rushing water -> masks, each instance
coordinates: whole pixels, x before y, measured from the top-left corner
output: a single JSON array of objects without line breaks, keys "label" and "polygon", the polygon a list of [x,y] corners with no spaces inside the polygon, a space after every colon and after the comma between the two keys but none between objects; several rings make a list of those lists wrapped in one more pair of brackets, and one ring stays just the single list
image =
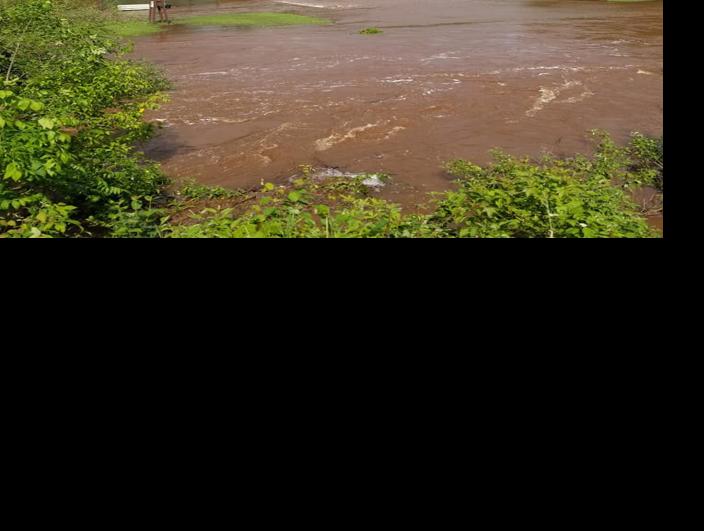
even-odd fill
[{"label": "rushing water", "polygon": [[[594,0],[359,0],[221,1],[175,0],[172,18],[195,12],[282,11],[327,17],[336,22],[332,25],[251,29],[170,27],[161,34],[140,39],[135,53],[163,66],[176,85],[171,102],[149,117],[164,124],[158,136],[146,147],[149,155],[161,161],[168,174],[177,177],[194,177],[205,183],[236,187],[289,177],[301,162],[351,171],[389,172],[395,179],[383,194],[410,205],[422,192],[446,189],[450,182],[440,167],[444,161],[460,157],[486,163],[490,148],[500,147],[514,154],[538,155],[545,150],[560,155],[589,151],[588,129],[603,128],[622,141],[632,129],[649,134],[662,134],[663,103],[662,1],[620,4]],[[371,25],[383,29],[383,35],[360,35],[356,32]]]}]

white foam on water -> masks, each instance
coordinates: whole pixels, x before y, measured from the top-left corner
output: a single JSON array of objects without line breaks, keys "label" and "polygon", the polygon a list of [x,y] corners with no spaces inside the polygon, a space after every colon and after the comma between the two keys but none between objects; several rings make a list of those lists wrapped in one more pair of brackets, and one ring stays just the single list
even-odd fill
[{"label": "white foam on water", "polygon": [[[362,181],[363,185],[373,188],[383,188],[386,184],[382,179],[381,175],[374,173],[362,173],[344,172],[334,168],[325,168],[325,169],[317,171],[311,175],[311,178],[317,180],[322,180],[330,178],[343,177],[353,179],[364,175],[368,176]],[[299,176],[294,176],[288,179],[292,182]]]},{"label": "white foam on water", "polygon": [[217,71],[215,72],[207,72],[191,74],[193,76],[204,76],[223,75],[227,75],[231,72],[227,71]]},{"label": "white foam on water", "polygon": [[[526,116],[533,117],[549,103],[557,99],[558,95],[563,91],[577,86],[581,86],[583,82],[577,81],[566,81],[561,85],[554,88],[540,87],[539,91],[540,95],[536,100],[531,108],[525,114]],[[581,99],[573,101],[565,100],[570,103],[573,103],[587,97],[592,94],[588,91],[585,91]]]},{"label": "white foam on water", "polygon": [[385,83],[413,83],[414,79],[410,78],[390,79],[387,78],[385,79],[380,80],[380,82]]},{"label": "white foam on water", "polygon": [[254,156],[261,160],[264,166],[268,166],[272,161],[273,160],[272,158],[265,155],[260,154],[262,153],[258,153]]},{"label": "white foam on water", "polygon": [[387,140],[394,136],[399,132],[406,129],[406,127],[400,126],[395,126],[385,135],[384,140]]},{"label": "white foam on water", "polygon": [[370,129],[384,125],[388,123],[388,121],[380,121],[373,123],[369,123],[363,126],[355,127],[347,131],[344,135],[339,133],[334,133],[325,138],[317,139],[314,144],[317,151],[326,151],[335,145],[350,139],[356,138],[358,134]]},{"label": "white foam on water", "polygon": [[385,183],[383,182],[378,174],[370,174],[367,178],[362,181],[363,185],[374,188],[381,188],[385,186]]},{"label": "white foam on water", "polygon": [[452,57],[459,52],[446,52],[434,55],[427,58],[421,59],[421,63],[424,63],[433,61],[442,60],[461,59],[461,57]]},{"label": "white foam on water", "polygon": [[531,109],[526,112],[526,116],[532,117],[536,115],[538,111],[542,110],[545,105],[556,99],[557,95],[555,90],[550,89],[543,87],[539,87],[540,95],[536,101]]},{"label": "white foam on water", "polygon": [[588,89],[584,90],[579,96],[573,97],[568,98],[568,99],[564,101],[567,103],[577,103],[583,101],[588,98],[594,95],[594,93]]}]

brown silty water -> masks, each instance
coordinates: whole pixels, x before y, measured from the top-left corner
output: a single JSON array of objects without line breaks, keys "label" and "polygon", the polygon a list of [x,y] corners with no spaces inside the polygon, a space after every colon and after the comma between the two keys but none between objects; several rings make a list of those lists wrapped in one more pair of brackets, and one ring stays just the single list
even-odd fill
[{"label": "brown silty water", "polygon": [[[158,35],[139,39],[134,53],[162,66],[175,84],[170,103],[148,116],[164,126],[145,151],[161,163],[166,172],[175,179],[192,177],[203,183],[231,187],[247,187],[290,177],[301,163],[353,172],[385,172],[393,179],[381,195],[408,205],[423,199],[425,192],[448,189],[451,179],[442,169],[443,162],[461,157],[481,164],[490,160],[489,149],[497,147],[516,155],[538,156],[547,151],[559,156],[590,152],[589,129],[604,129],[623,142],[631,131],[662,135],[663,115],[663,14],[661,1],[619,4],[595,0],[356,0],[251,1],[245,0],[189,8],[177,6],[171,11],[172,18],[198,13],[260,11],[280,11],[330,18],[333,25],[264,28],[182,27],[174,25]],[[382,35],[359,35],[359,30],[373,25],[383,30]]]}]

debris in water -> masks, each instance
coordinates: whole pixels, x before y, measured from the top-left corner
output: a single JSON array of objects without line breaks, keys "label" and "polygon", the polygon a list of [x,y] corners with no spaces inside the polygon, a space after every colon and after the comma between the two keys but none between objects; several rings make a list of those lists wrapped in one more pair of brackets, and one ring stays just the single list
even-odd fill
[{"label": "debris in water", "polygon": [[[366,177],[360,182],[364,185],[371,188],[378,189],[382,188],[386,186],[385,179],[383,175],[376,173],[360,173],[344,172],[335,168],[324,168],[309,175],[309,178],[315,180],[320,181],[331,178],[346,178],[353,179],[361,177]],[[293,182],[302,176],[297,174],[289,177],[289,182]]]}]

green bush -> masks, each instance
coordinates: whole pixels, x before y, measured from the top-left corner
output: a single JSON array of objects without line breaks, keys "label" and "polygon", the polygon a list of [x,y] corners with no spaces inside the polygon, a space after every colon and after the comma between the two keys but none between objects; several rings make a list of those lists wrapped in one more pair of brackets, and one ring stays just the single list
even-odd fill
[{"label": "green bush", "polygon": [[202,200],[203,199],[218,199],[238,197],[242,195],[242,191],[230,190],[216,186],[208,186],[199,184],[192,180],[187,181],[176,194],[186,199]]},{"label": "green bush", "polygon": [[187,224],[171,225],[169,236],[179,238],[272,238],[363,238],[431,237],[434,232],[423,216],[403,215],[399,206],[384,200],[372,197],[369,188],[360,183],[368,176],[363,175],[356,178],[332,178],[321,181],[308,177],[299,179],[290,186],[266,184],[260,191],[242,195],[233,203],[240,208],[234,208],[224,203],[221,208],[207,207],[197,210]]},{"label": "green bush", "polygon": [[647,137],[639,133],[633,133],[628,151],[631,161],[630,170],[634,173],[639,184],[644,184],[653,186],[661,191],[663,190],[663,138],[653,138]]},{"label": "green bush", "polygon": [[458,190],[445,193],[431,218],[432,222],[443,228],[450,237],[592,238],[648,237],[654,235],[630,198],[618,184],[632,178],[627,168],[631,162],[627,150],[616,148],[608,137],[600,136],[602,141],[594,158],[577,157],[560,161],[547,156],[537,164],[527,159],[516,159],[500,152],[495,152],[493,164],[483,168],[462,160],[453,161],[447,165],[448,172],[459,178]]},{"label": "green bush", "polygon": [[129,210],[145,196],[157,196],[166,180],[156,165],[145,160],[133,147],[136,141],[147,139],[153,130],[142,118],[144,111],[157,106],[163,100],[158,92],[167,86],[160,74],[150,67],[120,58],[126,49],[105,30],[104,20],[96,10],[72,7],[77,3],[57,0],[23,0],[0,3],[0,71],[4,72],[0,98],[0,236],[110,235],[110,221],[116,208]]}]

